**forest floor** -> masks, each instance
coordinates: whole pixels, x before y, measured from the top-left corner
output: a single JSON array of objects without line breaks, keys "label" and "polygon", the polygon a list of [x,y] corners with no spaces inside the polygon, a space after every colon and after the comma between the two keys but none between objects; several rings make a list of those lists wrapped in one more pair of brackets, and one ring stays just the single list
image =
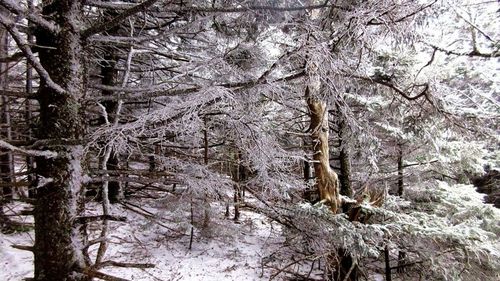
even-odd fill
[{"label": "forest floor", "polygon": [[[263,262],[278,248],[284,243],[280,226],[261,215],[248,210],[242,210],[240,218],[238,222],[224,216],[225,210],[224,206],[212,207],[211,221],[207,227],[202,228],[203,211],[195,212],[193,228],[193,238],[191,251],[189,247],[191,237],[190,208],[168,208],[179,204],[172,204],[166,200],[151,200],[147,205],[142,198],[140,206],[131,201],[126,205],[116,204],[111,207],[113,215],[127,216],[127,222],[110,222],[110,246],[106,254],[106,260],[133,263],[150,263],[156,266],[148,269],[108,267],[100,270],[111,275],[136,281],[165,280],[269,280],[272,270],[263,266]],[[0,280],[13,281],[33,276],[33,257],[30,252],[16,249],[10,245],[32,245],[34,237],[33,231],[8,234],[0,234]],[[97,238],[100,234],[100,223],[94,223],[89,226],[90,239]],[[21,203],[13,203],[8,206],[12,213],[28,207]],[[97,203],[89,203],[89,214],[98,214],[101,206]],[[90,253],[93,258],[97,251],[97,245],[90,248]],[[15,216],[16,220],[23,220],[28,223],[30,218]]]}]

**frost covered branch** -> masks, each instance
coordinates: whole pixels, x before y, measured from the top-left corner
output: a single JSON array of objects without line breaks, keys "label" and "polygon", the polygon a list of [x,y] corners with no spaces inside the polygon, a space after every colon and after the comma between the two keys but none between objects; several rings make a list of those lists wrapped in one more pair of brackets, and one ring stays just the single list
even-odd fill
[{"label": "frost covered branch", "polygon": [[424,43],[429,46],[435,50],[442,52],[448,55],[463,56],[471,57],[492,58],[500,57],[500,49],[497,49],[497,50],[490,53],[484,53],[476,49],[473,50],[469,52],[460,52],[443,48],[433,44],[429,43]]},{"label": "frost covered branch", "polygon": [[55,152],[51,151],[45,151],[26,149],[20,148],[12,145],[3,140],[0,140],[0,147],[11,151],[15,151],[21,153],[25,155],[41,157],[50,158],[57,158],[58,156],[59,155]]},{"label": "frost covered branch", "polygon": [[82,31],[81,34],[83,38],[87,38],[92,35],[109,30],[114,27],[122,23],[126,19],[140,12],[145,11],[149,7],[155,4],[159,0],[148,0],[129,8],[109,21],[105,21],[97,23],[90,27]]},{"label": "frost covered branch", "polygon": [[60,27],[51,22],[44,19],[37,14],[30,11],[25,11],[14,2],[11,0],[0,0],[0,5],[1,5],[11,12],[19,16],[27,18],[31,22],[38,26],[47,30],[55,34],[60,31]]},{"label": "frost covered branch", "polygon": [[15,23],[13,20],[2,14],[0,14],[0,22],[9,32],[19,48],[24,54],[30,63],[34,68],[43,80],[46,82],[47,86],[51,88],[60,94],[66,94],[66,90],[59,85],[53,81],[49,74],[43,67],[39,61],[34,54],[29,46],[29,42],[26,41],[16,27]]}]

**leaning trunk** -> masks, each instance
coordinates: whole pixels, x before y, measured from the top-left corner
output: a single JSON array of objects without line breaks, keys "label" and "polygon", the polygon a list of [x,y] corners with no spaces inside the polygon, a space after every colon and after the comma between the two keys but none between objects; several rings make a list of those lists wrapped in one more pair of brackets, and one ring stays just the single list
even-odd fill
[{"label": "leaning trunk", "polygon": [[57,34],[39,29],[36,33],[37,44],[47,48],[40,48],[39,53],[40,62],[47,71],[53,81],[62,87],[65,91],[57,90],[49,86],[45,79],[41,79],[40,87],[37,96],[40,107],[39,125],[36,131],[37,138],[44,144],[39,148],[58,152],[58,157],[49,159],[36,156],[36,170],[38,177],[38,184],[34,214],[35,222],[35,243],[34,247],[35,267],[35,280],[68,281],[91,280],[81,272],[89,265],[83,250],[86,243],[86,238],[77,219],[83,208],[83,189],[82,180],[83,176],[82,165],[84,123],[82,119],[80,106],[83,95],[82,44],[79,33],[82,10],[80,1],[58,0],[54,1],[44,1],[43,15],[53,20],[62,28]]}]

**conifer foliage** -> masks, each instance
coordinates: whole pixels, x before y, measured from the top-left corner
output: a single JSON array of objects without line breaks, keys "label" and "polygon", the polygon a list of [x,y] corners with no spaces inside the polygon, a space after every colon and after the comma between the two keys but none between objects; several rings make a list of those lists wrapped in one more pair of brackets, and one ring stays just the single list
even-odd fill
[{"label": "conifer foliage", "polygon": [[[499,210],[487,204],[468,181],[499,171],[499,78],[496,73],[500,51],[500,5],[495,1],[449,0],[394,1],[268,0],[180,0],[0,0],[0,224],[2,240],[33,236],[11,247],[33,253],[32,271],[5,275],[8,280],[20,277],[39,281],[128,280],[127,269],[145,273],[129,280],[173,280],[176,275],[155,261],[144,240],[162,247],[171,243],[196,252],[196,245],[229,236],[237,250],[245,246],[234,237],[258,235],[255,224],[269,224],[279,247],[270,247],[259,257],[260,273],[254,276],[263,280],[496,280],[500,277]],[[131,257],[121,254],[124,240],[145,251]],[[11,253],[0,248],[1,258]]]}]

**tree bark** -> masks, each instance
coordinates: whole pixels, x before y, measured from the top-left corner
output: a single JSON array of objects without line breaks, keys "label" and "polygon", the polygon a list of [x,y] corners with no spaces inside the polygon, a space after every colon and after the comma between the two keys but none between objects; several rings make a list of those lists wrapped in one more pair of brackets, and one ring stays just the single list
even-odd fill
[{"label": "tree bark", "polygon": [[[316,184],[319,194],[320,200],[330,207],[330,210],[334,213],[341,211],[341,205],[338,175],[333,170],[330,166],[329,159],[329,122],[327,106],[326,102],[320,99],[321,83],[320,78],[317,72],[318,65],[309,62],[308,68],[308,82],[305,95],[310,117],[310,126],[313,150],[314,169],[316,178]],[[340,248],[337,253],[338,259],[334,256],[328,261],[334,265],[334,271],[329,274],[333,280],[337,280],[354,281],[358,280],[358,269],[354,259],[347,250]]]},{"label": "tree bark", "polygon": [[328,141],[329,137],[328,111],[327,110],[326,102],[320,100],[312,94],[312,87],[308,86],[306,89],[306,93],[307,103],[311,117],[310,125],[313,150],[314,168],[316,179],[316,185],[319,192],[320,200],[329,206],[333,213],[337,213],[340,206],[339,187],[338,175],[330,168],[329,157],[329,145]]},{"label": "tree bark", "polygon": [[236,164],[233,165],[233,169],[232,178],[234,182],[234,218],[232,218],[236,221],[239,221],[240,217],[240,210],[241,194],[241,190],[240,186],[241,182],[240,167],[240,160],[241,153],[238,151],[236,154]]},{"label": "tree bark", "polygon": [[[10,116],[9,98],[1,94],[0,131],[0,137],[3,139],[8,141],[12,139],[12,132]],[[13,156],[11,151],[7,149],[0,149],[0,178],[2,183],[11,183],[13,180],[12,176],[14,172],[13,165]],[[0,62],[0,89],[2,93],[8,89],[8,62]],[[9,43],[7,30],[2,28],[0,31],[0,57],[8,57],[8,45]],[[12,199],[13,192],[12,187],[7,185],[2,188],[1,194],[3,201]],[[6,14],[6,12],[2,6],[0,9],[0,13]]]},{"label": "tree bark", "polygon": [[389,249],[387,244],[384,249],[385,265],[385,280],[388,281],[392,281],[391,269],[390,262],[390,254]]},{"label": "tree bark", "polygon": [[[206,230],[210,224],[211,216],[210,203],[207,195],[205,195],[203,199],[203,207],[204,211],[203,226]],[[208,136],[207,120],[205,116],[204,120],[205,128],[203,131],[204,152],[204,163],[208,168],[208,166],[209,161],[208,154],[209,145]]]},{"label": "tree bark", "polygon": [[[28,97],[25,101],[25,119],[27,126],[27,138],[29,142],[32,138],[32,127],[32,101]],[[26,93],[29,97],[33,92],[33,67],[26,61]],[[27,170],[28,174],[27,178],[28,182],[32,183],[35,181],[34,170],[34,158],[31,156],[27,156],[26,159]],[[29,198],[35,198],[36,189],[32,184],[28,188],[28,194]],[[33,0],[27,0],[28,10],[30,13],[34,12],[33,5]],[[29,44],[34,44],[34,37],[32,33],[28,33],[27,40]],[[32,24],[28,23],[29,28],[33,28]]]},{"label": "tree bark", "polygon": [[353,191],[351,183],[351,164],[349,150],[347,143],[347,127],[344,114],[341,111],[339,106],[337,106],[337,111],[339,116],[338,129],[338,133],[340,145],[340,151],[339,155],[340,163],[340,194],[352,198],[353,194]]},{"label": "tree bark", "polygon": [[403,145],[400,143],[398,143],[398,186],[397,195],[399,196],[403,196],[404,190],[404,175],[403,156]]},{"label": "tree bark", "polygon": [[92,279],[82,272],[90,265],[83,250],[86,240],[84,226],[74,222],[83,210],[84,201],[83,172],[82,164],[85,126],[81,114],[81,102],[84,96],[83,43],[79,34],[82,24],[81,19],[83,13],[81,1],[63,0],[45,1],[43,3],[42,15],[58,24],[61,30],[56,34],[40,28],[35,31],[37,44],[46,47],[39,50],[40,63],[48,73],[51,79],[66,91],[57,90],[44,79],[41,79],[37,99],[40,105],[40,119],[36,134],[38,140],[50,140],[42,149],[58,152],[58,158],[35,157],[36,171],[39,178],[34,211],[35,225],[35,242],[34,246],[35,268],[34,280],[53,281],[86,281]]},{"label": "tree bark", "polygon": [[[118,70],[116,69],[116,65],[119,58],[113,46],[104,48],[104,58],[101,62],[101,84],[109,86],[116,86],[118,75]],[[116,116],[114,116],[118,107],[118,103],[114,100],[107,100],[102,102],[106,112],[102,114],[107,116],[107,120],[103,115],[100,124],[114,124]],[[123,193],[120,182],[116,181],[108,181],[108,198],[111,203],[117,203],[122,196]],[[112,150],[109,158],[106,164],[106,168],[111,171],[119,169],[119,158],[117,153],[113,150]],[[106,11],[104,15],[104,19],[111,19],[113,18],[118,14],[115,12]],[[116,26],[108,31],[110,35],[119,35],[119,26]],[[105,97],[108,96],[112,96],[115,92],[103,89],[101,94]],[[102,189],[100,195],[102,198]]]}]

